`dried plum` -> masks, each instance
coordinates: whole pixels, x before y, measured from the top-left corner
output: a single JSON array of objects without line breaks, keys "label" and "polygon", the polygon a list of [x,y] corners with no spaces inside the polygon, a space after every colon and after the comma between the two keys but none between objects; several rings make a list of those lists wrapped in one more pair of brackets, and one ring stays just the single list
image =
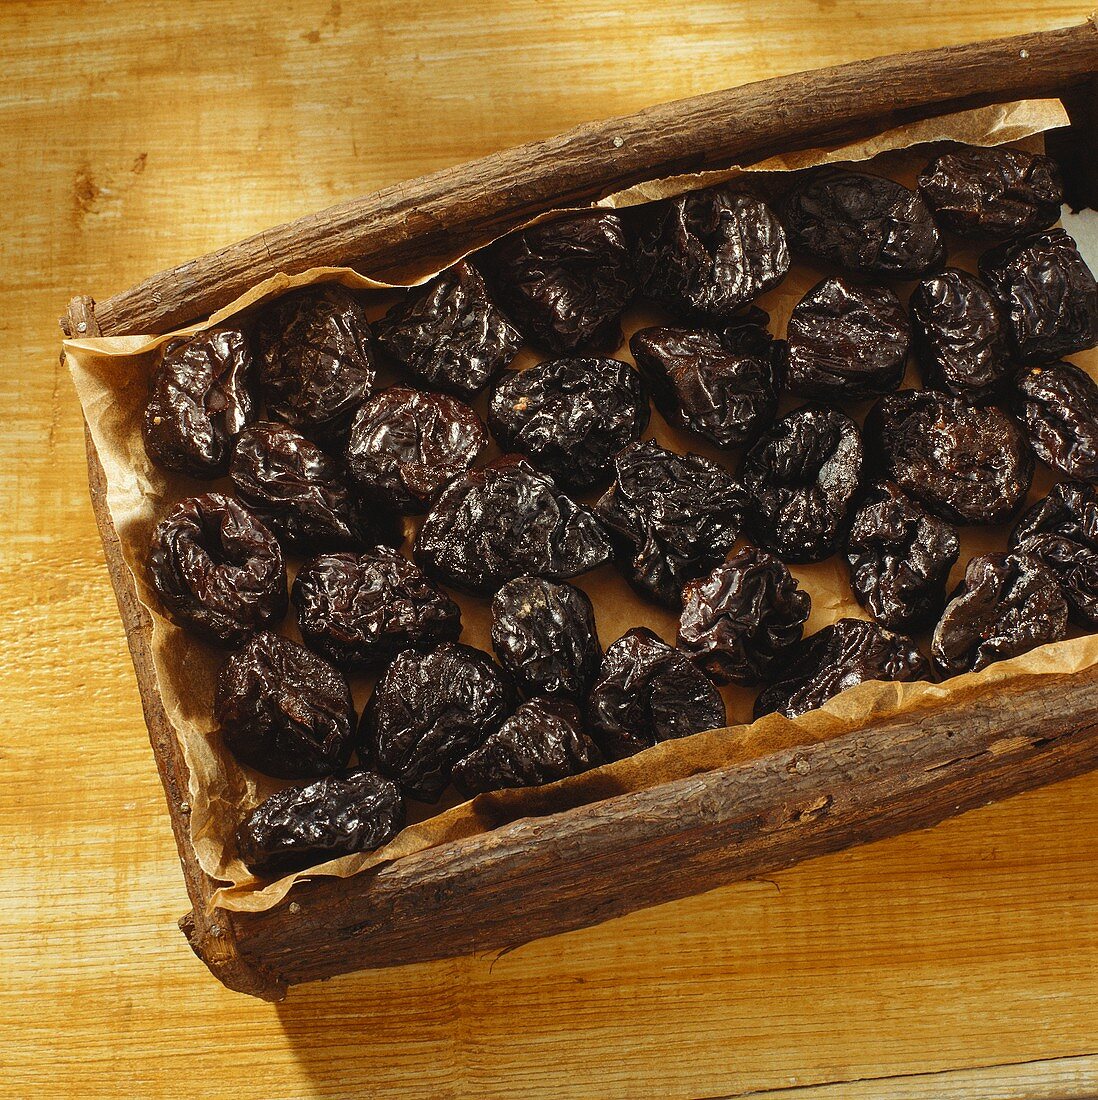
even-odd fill
[{"label": "dried plum", "polygon": [[1077,479],[1087,481],[1098,481],[1098,386],[1087,373],[1072,363],[1061,363],[1024,369],[1018,373],[1019,413],[1037,458]]}]

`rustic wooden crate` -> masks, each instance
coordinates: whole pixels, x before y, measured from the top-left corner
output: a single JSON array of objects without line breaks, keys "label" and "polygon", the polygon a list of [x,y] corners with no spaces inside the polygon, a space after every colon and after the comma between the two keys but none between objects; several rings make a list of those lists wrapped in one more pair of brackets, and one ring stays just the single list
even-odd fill
[{"label": "rustic wooden crate", "polygon": [[[1005,698],[1000,688],[975,691],[953,706],[896,716],[841,737],[537,819],[520,820],[484,835],[438,847],[351,879],[320,878],[297,885],[284,903],[262,914],[237,914],[208,908],[217,885],[198,866],[189,837],[186,766],[154,685],[150,619],[137,597],[106,503],[103,469],[88,435],[88,466],[92,501],[134,663],[145,715],[193,908],[179,923],[194,950],[227,987],[274,1000],[290,985],[353,970],[502,949],[727,883],[772,872],[812,856],[932,824],[981,804],[1098,767],[1098,670],[1019,681]],[[1026,97],[1059,95],[1069,110],[1072,127],[1048,137],[1068,171],[1074,201],[1098,206],[1098,27],[1093,20],[1080,27],[884,58],[761,82],[650,108],[391,188],[273,229],[159,275],[98,304],[84,295],[73,299],[61,326],[69,336],[160,333],[209,314],[264,277],[326,265],[353,265],[377,277],[476,247],[545,208],[587,202],[636,182],[869,135],[914,120]]]}]

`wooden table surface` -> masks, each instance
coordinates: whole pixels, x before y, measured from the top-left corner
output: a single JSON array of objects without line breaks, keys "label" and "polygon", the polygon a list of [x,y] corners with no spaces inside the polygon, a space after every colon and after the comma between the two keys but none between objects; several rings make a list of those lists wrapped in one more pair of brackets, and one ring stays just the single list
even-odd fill
[{"label": "wooden table surface", "polygon": [[1048,2],[844,0],[611,4],[598,0],[464,4],[446,0],[332,0],[260,7],[217,0],[7,3],[0,4],[0,193],[4,220],[0,237],[0,616],[7,639],[0,653],[0,835],[5,839],[0,881],[0,1094],[15,1096],[723,1097],[748,1095],[803,1097],[1080,1096],[1098,1094],[1098,774],[1016,798],[926,832],[806,864],[769,880],[733,886],[509,953],[351,976],[294,990],[281,1006],[224,991],[191,954],[174,922],[188,906],[87,494],[79,409],[58,360],[57,318],[71,293],[109,294],[160,268],[358,193],[603,116],[692,93],[843,60],[1080,22],[1086,9]]}]

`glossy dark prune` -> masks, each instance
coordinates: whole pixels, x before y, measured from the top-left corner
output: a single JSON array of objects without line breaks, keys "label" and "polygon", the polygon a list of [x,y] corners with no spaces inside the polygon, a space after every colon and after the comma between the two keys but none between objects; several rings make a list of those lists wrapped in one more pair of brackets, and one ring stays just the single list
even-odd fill
[{"label": "glossy dark prune", "polygon": [[1025,364],[1051,362],[1073,353],[1090,349],[1098,342],[1098,285],[1073,240],[1063,229],[1058,228],[1007,243],[983,254],[979,261],[980,272],[1003,304],[1013,348],[1018,359]]},{"label": "glossy dark prune", "polygon": [[406,387],[393,387],[376,394],[361,407],[352,425],[346,453],[349,468],[362,497],[407,513],[422,512],[446,483],[470,469],[488,445],[487,433],[479,417],[469,406],[451,397],[422,392]]},{"label": "glossy dark prune", "polygon": [[784,416],[747,452],[740,472],[749,501],[747,522],[758,543],[787,561],[804,563],[822,560],[832,553],[841,541],[860,481],[863,461],[862,443],[856,423],[837,410],[805,406]]},{"label": "glossy dark prune", "polygon": [[613,352],[622,343],[621,314],[635,293],[632,253],[624,225],[616,214],[591,210],[508,235],[491,247],[488,256],[494,290],[511,318],[529,339],[560,355],[584,351],[597,354]]},{"label": "glossy dark prune", "polygon": [[630,339],[630,348],[640,371],[646,377],[661,414],[671,425],[691,431],[720,447],[734,447],[751,441],[773,420],[778,402],[778,381],[774,354],[776,346],[765,329],[757,328],[752,336],[747,326],[735,329],[726,338],[710,331],[665,327],[651,327],[636,331]]},{"label": "glossy dark prune", "polygon": [[300,787],[287,788],[272,795],[252,811],[239,826],[236,836],[238,855],[252,873],[263,878],[306,869],[341,856],[376,850],[393,838],[403,826],[405,816],[404,803],[398,785],[366,769],[355,769]]},{"label": "glossy dark prune", "polygon": [[856,285],[840,277],[822,280],[808,291],[793,310],[788,325],[785,362],[785,382],[791,393],[822,400],[858,400],[894,391],[903,379],[911,335],[908,316],[896,295],[886,288]]},{"label": "glossy dark prune", "polygon": [[612,359],[574,358],[546,361],[522,371],[507,374],[497,383],[489,406],[488,425],[503,450],[522,452],[538,468],[551,476],[566,490],[582,492],[607,479],[614,454],[639,439],[649,421],[649,404],[638,373],[627,364]]},{"label": "glossy dark prune", "polygon": [[762,691],[755,701],[754,714],[756,718],[776,711],[791,719],[818,708],[841,692],[865,682],[876,680],[905,682],[929,678],[930,666],[911,638],[885,629],[875,622],[850,618],[843,618],[803,640],[791,653],[782,679]]},{"label": "glossy dark prune", "polygon": [[201,479],[215,478],[226,472],[234,438],[254,416],[255,400],[252,392],[253,356],[248,337],[238,329],[215,328],[167,345],[152,378],[142,428],[145,450],[152,461],[163,468]]},{"label": "glossy dark prune", "polygon": [[846,544],[846,556],[850,571],[850,586],[857,600],[879,624],[893,631],[908,633],[935,623],[946,602],[945,584],[959,553],[959,541],[954,527],[931,515],[889,481],[870,488],[855,513]]},{"label": "glossy dark prune", "polygon": [[364,554],[341,553],[321,555],[307,560],[297,573],[291,592],[302,637],[308,646],[344,670],[358,672],[380,667],[403,649],[427,649],[446,641],[456,641],[461,631],[461,609],[411,562],[396,551],[379,545]]},{"label": "glossy dark prune", "polygon": [[360,754],[371,758],[381,773],[397,781],[409,796],[425,802],[436,802],[449,781],[452,766],[499,728],[515,707],[515,692],[487,654],[461,643],[447,643],[425,654],[407,650],[397,655],[380,678],[363,713],[360,728]]},{"label": "glossy dark prune", "polygon": [[454,766],[452,774],[454,785],[468,797],[484,792],[513,788],[539,786],[582,773],[603,762],[598,748],[583,730],[580,712],[574,704],[565,700],[536,698],[521,705],[501,727]]},{"label": "glossy dark prune", "polygon": [[1006,332],[997,299],[981,280],[965,271],[949,268],[923,280],[910,297],[914,350],[925,384],[973,402],[983,402],[994,396],[1010,373],[1011,365]]},{"label": "glossy dark prune", "polygon": [[933,635],[931,651],[935,665],[943,676],[952,676],[984,668],[992,663],[1012,657],[1046,643],[1062,639],[1066,633],[1068,608],[1054,574],[1036,558],[1023,553],[982,555],[971,558],[966,568],[964,581],[945,609]]},{"label": "glossy dark prune", "polygon": [[856,273],[897,278],[916,278],[940,266],[946,254],[941,236],[926,204],[917,193],[888,178],[825,167],[806,174],[795,183],[784,203],[784,224],[793,248]]},{"label": "glossy dark prune", "polygon": [[1014,149],[969,146],[944,153],[934,158],[919,175],[918,190],[942,227],[961,236],[999,238],[1012,237],[1043,229],[1058,220],[1064,196],[1063,183],[1058,166],[1051,158]]},{"label": "glossy dark prune", "polygon": [[268,415],[323,443],[342,442],[354,413],[372,391],[375,377],[370,328],[362,305],[346,288],[333,284],[292,292],[274,301],[261,312],[257,333],[260,356],[260,376]]},{"label": "glossy dark prune", "polygon": [[478,394],[514,357],[522,345],[522,336],[492,303],[480,271],[464,260],[442,272],[423,287],[415,289],[393,307],[375,327],[379,345],[413,375],[431,387],[468,399]]},{"label": "glossy dark prune", "polygon": [[474,593],[488,594],[513,577],[529,574],[561,579],[587,572],[610,560],[610,544],[606,533],[591,511],[562,493],[550,477],[537,471],[520,456],[507,455],[454,480],[438,497],[423,523],[413,551],[417,562],[434,578]]},{"label": "glossy dark prune", "polygon": [[631,583],[644,594],[672,607],[681,606],[681,585],[722,561],[738,537],[745,499],[738,481],[716,464],[694,453],[676,454],[651,440],[628,447],[615,458],[616,480],[595,505],[596,514],[605,523],[615,542],[616,558]]},{"label": "glossy dark prune", "polygon": [[882,398],[869,413],[865,423],[866,441],[879,465],[878,477],[892,480],[935,515],[957,525],[981,524],[994,525],[1011,519],[1026,497],[1032,478],[1034,459],[1018,422],[996,407],[973,407],[945,393],[908,390]]},{"label": "glossy dark prune", "polygon": [[277,540],[252,512],[235,500],[222,494],[212,493],[180,501],[154,530],[148,564],[151,583],[172,622],[215,644],[231,647],[242,644],[253,632],[282,620],[287,608],[287,574]]},{"label": "glossy dark prune", "polygon": [[1044,462],[1078,480],[1098,481],[1098,386],[1086,372],[1071,363],[1062,362],[1045,366],[1025,368],[1018,373],[1016,383],[1019,394],[1019,413],[1034,452]]},{"label": "glossy dark prune", "polygon": [[743,307],[782,281],[789,270],[790,260],[785,234],[777,217],[765,202],[732,188],[722,186],[689,193],[653,208],[638,240],[638,267],[644,293],[676,313],[727,322]]},{"label": "glossy dark prune", "polygon": [[360,501],[348,482],[345,466],[288,426],[261,422],[243,431],[238,437],[229,472],[238,495],[288,548],[303,551],[374,545],[380,542],[398,544],[404,539],[399,519],[385,508]]},{"label": "glossy dark prune", "polygon": [[629,631],[609,646],[588,700],[587,718],[589,732],[608,759],[625,758],[657,743],[725,726],[726,714],[721,695],[706,676],[688,656],[666,643],[648,628],[638,627]]},{"label": "glossy dark prune", "polygon": [[1098,488],[1077,482],[1064,482],[1054,486],[1047,496],[1022,515],[1010,536],[1010,549],[1037,558],[1055,575],[1068,605],[1071,619],[1082,627],[1098,626]]},{"label": "glossy dark prune", "polygon": [[217,677],[214,711],[224,741],[239,761],[268,775],[286,779],[311,778],[330,774],[346,765],[352,751],[356,716],[350,688],[344,676],[334,667],[298,643],[270,632],[260,632],[225,661]]},{"label": "glossy dark prune", "polygon": [[686,583],[683,590],[683,605],[677,643],[716,683],[754,684],[769,679],[800,639],[811,608],[810,594],[801,590],[784,563],[761,549],[747,546],[703,578]]},{"label": "glossy dark prune", "polygon": [[523,576],[509,581],[498,590],[492,601],[491,639],[493,647],[502,666],[525,696],[563,696],[580,698],[585,695],[598,669],[602,655],[597,635],[592,604],[585,592],[567,583],[557,583],[538,577]]}]

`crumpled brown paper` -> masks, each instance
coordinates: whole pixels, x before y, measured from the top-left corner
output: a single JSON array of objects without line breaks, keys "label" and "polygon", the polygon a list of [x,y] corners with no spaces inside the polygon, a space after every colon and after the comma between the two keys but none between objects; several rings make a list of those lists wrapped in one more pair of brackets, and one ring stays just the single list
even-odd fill
[{"label": "crumpled brown paper", "polygon": [[[283,784],[239,767],[223,747],[212,721],[213,682],[222,656],[164,620],[145,577],[145,557],[153,527],[178,498],[220,485],[198,484],[155,468],[146,457],[139,430],[149,374],[161,345],[176,334],[65,341],[65,356],[106,476],[107,502],[141,600],[152,611],[154,667],[167,714],[179,737],[189,770],[192,838],[198,861],[208,875],[225,882],[213,902],[232,911],[259,911],[277,904],[301,875],[290,875],[267,885],[254,879],[235,855],[231,834],[246,811]],[[943,684],[864,684],[794,722],[777,715],[750,723],[752,691],[724,688],[730,727],[662,744],[636,756],[540,789],[493,793],[462,804],[412,808],[409,825],[391,843],[376,852],[336,859],[304,874],[346,877],[428,848],[467,837],[520,817],[541,815],[746,760],[792,745],[822,740],[897,711],[946,705],[973,686],[1083,670],[1098,660],[1098,636],[1064,641]],[[947,139],[978,144],[1036,141],[1042,131],[1068,123],[1061,103],[1045,99],[988,107],[912,124],[848,146],[778,156],[756,165],[644,183],[601,200],[604,207],[619,208],[671,196],[742,176],[766,189],[768,177],[824,163],[880,158],[873,168],[910,183],[930,152],[906,148]],[[673,615],[640,599],[610,566],[578,579],[593,601],[604,646],[641,622],[673,641],[677,624]],[[325,268],[263,281],[205,322],[180,331],[196,331],[246,311],[292,287],[328,280],[375,293],[366,299],[371,320],[388,308],[392,288],[346,268]],[[849,590],[844,563],[833,560],[792,570],[814,599],[809,633],[844,615],[864,616]],[[758,302],[771,313],[773,332],[781,333],[793,305],[820,275],[801,263],[783,284]],[[487,601],[461,596],[465,641],[489,650]],[[953,579],[958,579],[969,556],[1004,545],[1006,530],[975,529],[962,532],[962,554]],[[692,450],[715,457],[717,451],[670,427],[654,412],[648,435],[679,451]],[[635,309],[626,317],[626,334],[661,319],[658,311]],[[361,707],[372,684],[365,678],[354,681],[356,703]],[[1053,479],[1046,474],[1036,481],[1031,499],[1041,497]],[[1098,376],[1098,358],[1093,353],[1076,361]],[[950,262],[972,267],[973,256],[955,253]],[[525,350],[516,365],[535,361]],[[616,354],[628,360],[627,342]],[[294,635],[292,615],[283,629]]]}]

